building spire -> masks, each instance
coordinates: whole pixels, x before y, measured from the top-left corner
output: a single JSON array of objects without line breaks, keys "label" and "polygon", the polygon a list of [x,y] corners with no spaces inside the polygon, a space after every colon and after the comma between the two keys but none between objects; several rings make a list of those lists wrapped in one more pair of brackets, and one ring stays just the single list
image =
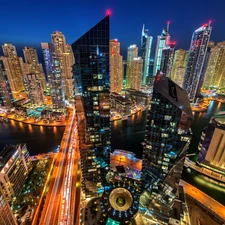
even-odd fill
[{"label": "building spire", "polygon": [[167,23],[167,32],[169,32],[169,28],[170,22],[169,20]]}]

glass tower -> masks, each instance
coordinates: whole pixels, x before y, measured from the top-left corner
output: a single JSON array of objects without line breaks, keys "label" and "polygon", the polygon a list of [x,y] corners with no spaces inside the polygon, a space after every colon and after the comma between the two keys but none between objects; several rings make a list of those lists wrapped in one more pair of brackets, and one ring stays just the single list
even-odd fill
[{"label": "glass tower", "polygon": [[145,29],[145,26],[143,25],[142,33],[141,44],[141,49],[143,62],[142,75],[142,85],[146,85],[148,81],[147,82],[147,78],[149,77],[150,70],[149,72],[150,66],[150,59],[151,49],[153,37],[148,35],[147,31],[149,30]]},{"label": "glass tower", "polygon": [[210,37],[212,28],[209,23],[205,24],[196,30],[193,33],[189,51],[189,56],[184,78],[183,87],[187,92],[190,100],[194,102],[197,93],[198,96],[197,90],[199,90],[198,85],[199,87],[199,83],[201,76],[204,63],[207,50],[208,44]]},{"label": "glass tower", "polygon": [[173,61],[174,55],[175,42],[171,42],[166,46],[164,47],[162,51],[162,55],[160,67],[160,71],[167,77],[171,78],[171,74]]},{"label": "glass tower", "polygon": [[163,29],[162,33],[157,39],[157,43],[155,55],[154,67],[153,72],[153,76],[156,76],[157,73],[160,68],[162,56],[162,52],[164,47],[168,44],[170,40],[170,36],[168,31],[168,27],[167,29]]},{"label": "glass tower", "polygon": [[167,77],[162,76],[158,73],[154,84],[151,104],[151,108],[148,112],[145,137],[143,144],[142,176],[143,182],[142,188],[144,189],[140,199],[140,204],[145,207],[156,207],[156,205],[160,205],[163,213],[168,214],[178,186],[182,171],[185,157],[191,137],[191,132],[190,127],[193,121],[193,117],[187,93],[179,86]]},{"label": "glass tower", "polygon": [[[92,146],[91,148],[94,152],[95,156],[94,160],[101,168],[101,179],[103,184],[108,167],[110,152],[110,102],[109,98],[110,90],[109,63],[109,14],[107,16],[72,44],[72,48],[76,62],[73,67],[75,86],[75,95],[80,94],[82,98],[86,122],[87,141]],[[92,154],[90,150],[90,154]]]}]

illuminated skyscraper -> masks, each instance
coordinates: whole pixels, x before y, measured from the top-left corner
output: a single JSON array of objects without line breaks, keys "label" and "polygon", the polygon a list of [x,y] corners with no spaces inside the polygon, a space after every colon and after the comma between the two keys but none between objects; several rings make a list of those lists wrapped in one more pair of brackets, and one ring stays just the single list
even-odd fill
[{"label": "illuminated skyscraper", "polygon": [[40,105],[44,104],[44,99],[43,90],[40,82],[37,75],[35,74],[28,74],[24,76],[24,82],[25,88],[28,94],[28,97],[32,105],[33,104]]},{"label": "illuminated skyscraper", "polygon": [[138,57],[138,47],[136,45],[132,45],[128,47],[127,60],[126,75],[126,87],[129,88],[131,87],[131,64],[133,59]]},{"label": "illuminated skyscraper", "polygon": [[12,108],[13,97],[12,93],[8,79],[5,68],[4,67],[3,59],[1,56],[0,61],[0,106],[2,106],[6,108],[7,109]]},{"label": "illuminated skyscraper", "polygon": [[209,40],[210,38],[212,28],[209,23],[205,24],[193,32],[191,43],[190,45],[188,61],[183,84],[183,88],[187,91],[190,101],[194,101],[196,96],[197,95],[201,94],[196,92],[199,90],[199,83],[205,59],[207,49]]},{"label": "illuminated skyscraper", "polygon": [[24,87],[22,79],[23,77],[22,64],[23,62],[21,57],[20,59],[17,55],[16,48],[11,44],[4,44],[2,47],[4,54],[4,60],[3,58],[4,65],[6,72],[10,85],[12,92],[19,92],[25,89],[24,88]]},{"label": "illuminated skyscraper", "polygon": [[[74,76],[79,92],[82,96],[83,103],[86,120],[87,141],[91,146],[84,155],[81,149],[82,172],[95,164],[98,164],[94,168],[90,168],[90,173],[85,173],[82,178],[85,185],[85,193],[88,193],[88,184],[95,184],[90,186],[95,187],[95,191],[91,193],[97,195],[97,188],[106,182],[105,176],[108,171],[109,167],[108,167],[110,151],[110,101],[109,97],[110,91],[109,64],[109,14],[107,16],[72,44],[72,47],[75,59],[74,69],[73,67]],[[98,168],[102,169],[100,174],[95,172],[92,177],[92,172],[98,170]],[[93,164],[89,163],[92,158]]]},{"label": "illuminated skyscraper", "polygon": [[165,76],[170,78],[171,77],[171,73],[173,60],[174,54],[175,42],[170,42],[168,45],[163,48],[162,53],[162,57],[161,61],[160,70],[164,75]]},{"label": "illuminated skyscraper", "polygon": [[120,44],[117,39],[112,39],[114,40],[110,40],[110,92],[115,92],[119,93],[122,91],[123,85],[123,58],[120,54]]},{"label": "illuminated skyscraper", "polygon": [[180,86],[182,86],[184,78],[185,70],[187,62],[188,54],[187,50],[179,49],[175,51],[173,63],[171,75],[171,79]]},{"label": "illuminated skyscraper", "polygon": [[25,47],[23,50],[25,61],[25,68],[27,65],[26,71],[24,75],[26,75],[30,73],[33,73],[37,75],[38,79],[41,83],[42,89],[45,90],[46,88],[46,81],[45,76],[43,70],[42,64],[40,64],[38,58],[36,49],[35,49],[31,47]]},{"label": "illuminated skyscraper", "polygon": [[67,99],[71,99],[73,96],[73,92],[72,71],[72,67],[74,63],[75,63],[73,54],[72,49],[70,45],[66,44],[66,40],[64,34],[63,36],[62,32],[56,31],[51,35],[52,37],[52,43],[54,44],[55,52],[55,53],[58,58],[60,65],[62,80],[63,85],[64,89],[65,97]]},{"label": "illuminated skyscraper", "polygon": [[143,24],[142,34],[141,43],[141,49],[143,62],[142,75],[142,85],[146,85],[148,81],[146,80],[149,78],[150,74],[149,69],[150,71],[150,61],[151,49],[153,37],[148,35],[148,30],[146,29],[145,28]]},{"label": "illuminated skyscraper", "polygon": [[9,204],[1,187],[0,185],[0,224],[3,225],[17,225],[17,223],[12,211]]},{"label": "illuminated skyscraper", "polygon": [[26,144],[18,144],[20,145],[12,146],[7,146],[2,150],[0,152],[0,186],[2,189],[8,201],[11,201],[13,197],[18,196],[18,195],[21,191],[24,184],[28,176],[28,174],[31,170],[32,168],[32,164],[29,157],[29,153],[27,149]]},{"label": "illuminated skyscraper", "polygon": [[140,57],[136,57],[138,58],[134,58],[131,62],[130,67],[130,88],[135,89],[139,91],[141,87],[142,71],[143,63],[143,59]]},{"label": "illuminated skyscraper", "polygon": [[158,74],[154,84],[151,104],[151,108],[148,113],[145,137],[143,144],[142,176],[143,182],[143,189],[144,191],[139,202],[142,206],[155,208],[159,207],[162,213],[167,215],[171,210],[170,206],[173,200],[176,196],[176,192],[182,172],[185,156],[190,142],[191,136],[190,127],[193,121],[193,117],[188,97],[186,91],[184,90],[170,79]]},{"label": "illuminated skyscraper", "polygon": [[156,75],[158,71],[159,70],[160,70],[162,55],[162,51],[165,46],[169,44],[170,39],[169,30],[169,23],[167,26],[167,29],[163,29],[162,33],[161,35],[157,37],[157,42],[155,55],[155,59],[153,72],[153,76],[157,76]]},{"label": "illuminated skyscraper", "polygon": [[65,105],[65,100],[63,84],[60,65],[59,59],[56,54],[55,52],[54,45],[50,43],[42,43],[41,42],[44,59],[47,77],[48,77],[48,82],[50,87],[52,100],[53,106],[53,108],[57,109],[58,108],[63,108]]},{"label": "illuminated skyscraper", "polygon": [[225,143],[225,127],[224,123],[225,119],[225,114],[220,114],[222,115],[217,115],[211,118],[209,125],[203,131],[201,140],[199,146],[199,150],[200,150],[198,158],[198,162],[204,167],[209,168],[214,171],[219,173],[224,174],[225,164],[225,151],[224,147]]}]

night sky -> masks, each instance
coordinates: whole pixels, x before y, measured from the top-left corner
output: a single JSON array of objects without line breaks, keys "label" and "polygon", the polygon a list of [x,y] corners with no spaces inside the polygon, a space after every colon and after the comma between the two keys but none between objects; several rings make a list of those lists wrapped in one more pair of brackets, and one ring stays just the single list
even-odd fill
[{"label": "night sky", "polygon": [[[21,55],[21,48],[25,46],[31,46],[40,49],[40,42],[51,42],[51,33],[56,30],[62,31],[66,38],[67,43],[71,44],[105,16],[107,8],[112,11],[111,20],[111,38],[117,38],[121,42],[122,54],[126,59],[126,49],[129,45],[134,44],[140,45],[141,31],[143,22],[149,30],[149,34],[153,36],[153,49],[155,48],[157,35],[160,34],[167,21],[171,21],[170,30],[171,39],[177,42],[176,49],[181,48],[188,49],[193,31],[211,19],[213,29],[211,39],[216,42],[225,40],[225,0],[214,0],[210,2],[207,0],[147,0],[83,0],[30,0],[2,0],[0,6],[1,9],[0,14],[1,27],[0,36],[0,44],[9,43],[16,45],[19,55]],[[150,58],[154,57],[154,50],[153,51]],[[1,56],[3,51],[0,51]]]}]

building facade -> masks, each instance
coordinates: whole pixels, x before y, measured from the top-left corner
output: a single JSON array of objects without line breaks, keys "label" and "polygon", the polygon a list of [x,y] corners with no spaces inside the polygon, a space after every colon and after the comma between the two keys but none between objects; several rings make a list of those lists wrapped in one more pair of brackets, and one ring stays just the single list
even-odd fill
[{"label": "building facade", "polygon": [[160,67],[160,71],[164,74],[164,76],[171,78],[172,67],[174,55],[175,43],[176,42],[171,42],[166,46],[164,47],[162,51],[162,55]]},{"label": "building facade", "polygon": [[51,35],[52,39],[52,42],[54,46],[55,51],[55,55],[56,55],[59,61],[60,65],[61,74],[62,78],[65,97],[66,99],[71,100],[73,97],[73,84],[72,75],[73,77],[72,68],[73,64],[75,63],[74,58],[74,57],[71,46],[67,44],[66,45],[66,40],[64,34],[63,36],[62,32],[56,31]]},{"label": "building facade", "polygon": [[46,81],[43,69],[42,64],[39,63],[38,57],[36,49],[35,49],[31,47],[25,47],[23,50],[25,61],[25,65],[24,65],[26,72],[24,72],[24,75],[26,75],[30,73],[33,73],[37,75],[38,79],[40,82],[43,90],[47,89],[46,88]]},{"label": "building facade", "polygon": [[60,108],[64,108],[65,104],[65,99],[63,82],[62,77],[60,64],[59,59],[56,54],[55,51],[54,45],[50,43],[41,43],[45,65],[46,72],[50,89],[51,96],[52,98],[53,108],[57,109]]},{"label": "building facade", "polygon": [[112,39],[114,40],[110,40],[110,92],[114,92],[119,93],[122,91],[123,85],[123,58],[120,54],[120,44],[117,39]]},{"label": "building facade", "polygon": [[24,76],[24,82],[25,88],[28,94],[28,97],[31,103],[32,104],[36,105],[40,105],[44,104],[44,98],[42,86],[40,81],[39,80],[37,75],[35,74],[28,74]]},{"label": "building facade", "polygon": [[157,43],[156,47],[155,58],[153,72],[153,76],[157,76],[156,75],[158,71],[159,70],[160,70],[162,55],[163,48],[169,44],[170,38],[168,27],[166,28],[168,29],[163,29],[163,30],[160,36],[157,37]]},{"label": "building facade", "polygon": [[193,117],[188,97],[186,91],[185,91],[170,79],[158,74],[154,84],[151,104],[151,108],[148,112],[145,137],[143,144],[142,175],[143,185],[142,183],[143,192],[140,199],[140,204],[144,207],[160,208],[163,214],[168,215],[171,209],[170,206],[176,196],[175,194],[178,188],[179,181],[181,176],[185,157],[191,138],[191,134],[190,127],[193,121]]},{"label": "building facade", "polygon": [[[100,168],[101,172],[98,177],[86,178],[91,183],[95,185],[96,195],[99,181],[103,186],[106,181],[105,175],[108,171],[108,168],[111,142],[110,133],[110,101],[109,97],[110,93],[109,60],[109,14],[107,16],[72,44],[73,54],[74,52],[75,63],[73,68],[75,83],[76,84],[75,89],[81,93],[86,121],[86,125],[87,141],[90,145],[90,153],[85,154],[81,160],[87,162],[89,155],[94,154],[93,162],[97,163],[95,169]],[[89,166],[83,163],[83,169]]]},{"label": "building facade", "polygon": [[128,47],[127,57],[126,72],[126,87],[129,88],[130,88],[132,83],[131,82],[131,66],[133,59],[138,57],[138,47],[136,45],[132,45]]},{"label": "building facade", "polygon": [[153,37],[148,35],[148,31],[149,30],[145,29],[145,25],[143,24],[142,32],[141,43],[141,55],[143,60],[142,77],[142,85],[146,85],[149,79],[150,73],[150,61],[151,49],[152,45]]},{"label": "building facade", "polygon": [[201,76],[207,50],[208,44],[210,37],[212,28],[209,23],[205,24],[196,30],[194,32],[192,36],[189,52],[188,61],[185,73],[183,85],[183,88],[187,91],[190,101],[195,101],[196,95],[198,96],[201,93],[197,93],[197,90],[200,90],[199,85],[201,82],[199,83]]},{"label": "building facade", "polygon": [[22,68],[23,64],[22,58],[18,57],[17,54],[15,46],[14,46],[11,44],[4,44],[2,47],[4,53],[4,57],[3,59],[4,65],[6,72],[10,85],[12,92],[19,92],[24,90],[23,77],[23,72]]},{"label": "building facade", "polygon": [[17,223],[12,211],[9,204],[1,187],[1,184],[0,187],[0,224],[3,225],[17,225]]},{"label": "building facade", "polygon": [[200,143],[199,142],[199,147],[200,153],[199,151],[198,161],[202,166],[223,174],[225,174],[225,151],[224,147],[225,143],[225,127],[224,123],[225,119],[225,115],[223,114],[212,117],[209,124],[203,131]]},{"label": "building facade", "polygon": [[13,97],[11,89],[9,82],[4,65],[4,63],[3,58],[0,58],[0,106],[2,106],[8,109],[12,108],[13,104],[12,104],[14,100]]},{"label": "building facade", "polygon": [[32,168],[32,164],[29,158],[29,153],[27,149],[26,144],[19,144],[21,145],[12,146],[8,146],[3,149],[0,153],[0,181],[1,187],[8,201],[11,201],[13,197],[18,195],[22,189],[23,185],[27,178],[28,174],[31,170]]},{"label": "building facade", "polygon": [[173,63],[171,75],[171,79],[180,86],[182,86],[184,80],[184,76],[187,63],[188,53],[188,51],[181,49],[179,49],[175,51]]},{"label": "building facade", "polygon": [[130,85],[129,87],[131,88],[139,91],[141,88],[142,75],[143,59],[140,57],[136,57],[138,58],[134,58],[131,62],[129,70],[130,75],[129,82],[130,80]]}]

